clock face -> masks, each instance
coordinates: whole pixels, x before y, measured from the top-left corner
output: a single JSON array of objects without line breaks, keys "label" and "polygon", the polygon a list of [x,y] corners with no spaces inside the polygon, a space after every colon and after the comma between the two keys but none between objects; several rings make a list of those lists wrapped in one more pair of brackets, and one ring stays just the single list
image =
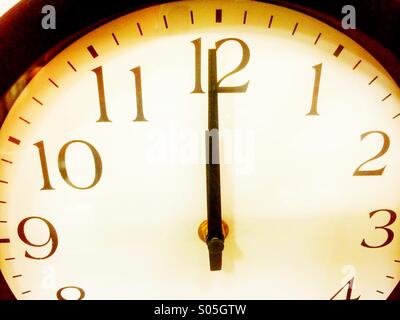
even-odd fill
[{"label": "clock face", "polygon": [[[181,1],[150,7],[115,19],[83,36],[52,59],[29,83],[12,106],[0,132],[0,268],[9,286],[17,299],[385,299],[390,295],[400,279],[400,204],[398,186],[400,179],[400,92],[395,82],[371,55],[350,38],[314,18],[283,7],[258,2],[204,1]],[[207,218],[206,139],[212,85],[217,85],[220,147],[219,152],[222,217],[229,230],[223,249],[222,271],[210,271],[208,249],[197,233],[200,225]]]}]

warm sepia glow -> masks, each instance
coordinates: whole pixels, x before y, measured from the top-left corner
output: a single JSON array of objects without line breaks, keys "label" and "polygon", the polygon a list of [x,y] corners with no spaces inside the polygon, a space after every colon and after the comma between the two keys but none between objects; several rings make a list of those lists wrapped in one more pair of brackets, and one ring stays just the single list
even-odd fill
[{"label": "warm sepia glow", "polygon": [[[82,288],[89,299],[329,299],[354,276],[353,296],[365,299],[386,299],[400,279],[399,248],[398,239],[383,248],[369,249],[360,245],[363,240],[375,246],[385,242],[386,232],[374,228],[388,223],[389,215],[383,212],[369,219],[370,211],[388,208],[400,213],[398,186],[400,179],[400,123],[391,118],[400,111],[400,92],[393,80],[365,50],[341,33],[308,16],[274,5],[242,1],[188,1],[152,7],[114,20],[76,41],[41,70],[16,101],[0,132],[0,157],[14,163],[0,163],[0,180],[9,181],[8,185],[0,185],[0,199],[8,202],[0,208],[0,219],[9,222],[0,226],[0,236],[11,238],[11,245],[4,245],[0,253],[0,267],[14,294],[20,299],[55,299],[58,289],[73,286]],[[247,44],[251,53],[249,64],[243,70],[223,82],[225,86],[240,85],[250,80],[247,93],[221,94],[219,100],[223,155],[221,173],[223,216],[230,228],[223,255],[223,271],[209,272],[207,248],[197,235],[199,224],[206,219],[206,188],[204,160],[204,132],[207,126],[207,94],[191,94],[194,84],[194,40],[202,37],[202,87],[207,92],[207,51],[223,38],[240,38]],[[102,174],[97,186],[87,190],[72,188],[59,173],[65,168],[58,165],[60,150],[68,141],[83,140],[94,146],[102,159]],[[41,248],[26,245],[17,232],[20,222],[27,217],[41,217],[51,222],[58,234],[58,247],[54,255],[44,260],[26,259],[26,252],[37,257],[49,255],[53,241]],[[95,175],[93,156],[86,144],[73,143],[65,154],[70,181],[77,186],[89,186]],[[384,141],[378,133],[361,140],[360,135],[371,131],[384,131],[391,139],[390,149],[385,155],[365,165],[363,169],[387,168],[381,177],[353,177],[356,168],[379,152]],[[218,74],[222,76],[233,70],[241,60],[242,52],[237,43],[228,42],[218,50]],[[25,225],[26,239],[35,244],[44,244],[49,238],[49,231],[44,223],[37,219]],[[99,122],[99,97],[94,68],[103,67],[107,112],[111,122]],[[141,66],[144,122],[135,122],[136,112],[135,78],[132,69]],[[318,103],[319,116],[306,116],[311,107],[316,65],[323,63]],[[52,190],[43,190],[43,175],[37,145],[41,140],[44,144]],[[215,9],[223,9],[223,23],[215,24]],[[78,292],[67,288],[63,295],[76,299]],[[339,57],[332,55],[340,43],[345,48]],[[400,220],[389,227],[398,235],[400,231]],[[94,59],[87,49],[91,45],[99,55]],[[10,136],[20,139],[20,145],[9,142]],[[191,24],[189,12],[194,11],[195,24]],[[274,20],[271,28],[266,27],[271,14]],[[164,27],[163,15],[168,16],[168,29]],[[247,23],[243,25],[243,13],[247,9]],[[353,66],[361,59],[363,63],[354,71]],[[141,24],[143,36],[138,32],[136,22]],[[373,85],[367,85],[377,74],[378,78]],[[295,35],[291,30],[300,21]],[[113,40],[112,33],[118,37],[119,45]],[[320,32],[319,43],[313,43]],[[393,95],[382,103],[389,92]],[[346,296],[343,290],[338,298]]]},{"label": "warm sepia glow", "polygon": [[0,3],[0,17],[10,9],[21,0],[1,0]]}]

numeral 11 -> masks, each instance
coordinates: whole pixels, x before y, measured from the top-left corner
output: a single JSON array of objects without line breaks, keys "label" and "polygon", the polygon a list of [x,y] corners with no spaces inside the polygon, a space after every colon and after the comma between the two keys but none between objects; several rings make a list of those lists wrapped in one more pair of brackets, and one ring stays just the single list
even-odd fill
[{"label": "numeral 11", "polygon": [[[100,116],[97,122],[111,122],[108,116],[107,111],[107,106],[106,104],[104,83],[103,70],[102,65],[92,70],[96,75],[98,92],[100,113]],[[147,121],[144,116],[143,107],[142,88],[141,67],[139,66],[130,70],[134,75],[135,79],[136,95],[136,105],[137,113],[136,117],[134,121]]]}]

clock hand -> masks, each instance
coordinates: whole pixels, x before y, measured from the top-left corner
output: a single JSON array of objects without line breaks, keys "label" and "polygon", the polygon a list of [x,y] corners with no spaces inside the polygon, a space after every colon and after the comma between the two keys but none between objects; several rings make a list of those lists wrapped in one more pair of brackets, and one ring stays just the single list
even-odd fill
[{"label": "clock hand", "polygon": [[207,191],[207,236],[206,241],[209,252],[210,271],[214,271],[221,270],[222,266],[222,252],[224,248],[224,237],[222,227],[221,202],[220,181],[219,146],[218,104],[217,79],[217,70],[216,49],[209,49],[209,72],[208,95],[208,130],[206,133],[206,142],[207,154],[206,169]]}]

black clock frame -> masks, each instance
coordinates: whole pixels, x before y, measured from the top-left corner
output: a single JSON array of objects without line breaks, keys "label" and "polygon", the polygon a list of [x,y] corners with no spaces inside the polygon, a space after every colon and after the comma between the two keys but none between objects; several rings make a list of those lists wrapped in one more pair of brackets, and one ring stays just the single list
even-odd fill
[{"label": "black clock frame", "polygon": [[[71,0],[37,0],[33,1],[23,0],[0,19],[0,126],[3,123],[14,101],[41,67],[47,64],[54,56],[76,40],[94,29],[118,17],[143,8],[162,3],[172,2],[173,1],[139,0],[99,1],[95,3],[91,1]],[[286,1],[274,0],[262,0],[259,2],[266,2],[289,8],[309,15],[329,25],[350,37],[372,54],[390,74],[396,83],[400,86],[400,62],[396,56],[376,41],[359,30],[345,30],[341,28],[341,24],[339,20],[315,10]],[[57,11],[57,30],[45,30],[41,27],[42,9],[44,5],[53,5]],[[12,300],[16,298],[9,288],[0,270],[0,299],[7,299]],[[388,300],[400,300],[400,281],[389,297]]]}]

